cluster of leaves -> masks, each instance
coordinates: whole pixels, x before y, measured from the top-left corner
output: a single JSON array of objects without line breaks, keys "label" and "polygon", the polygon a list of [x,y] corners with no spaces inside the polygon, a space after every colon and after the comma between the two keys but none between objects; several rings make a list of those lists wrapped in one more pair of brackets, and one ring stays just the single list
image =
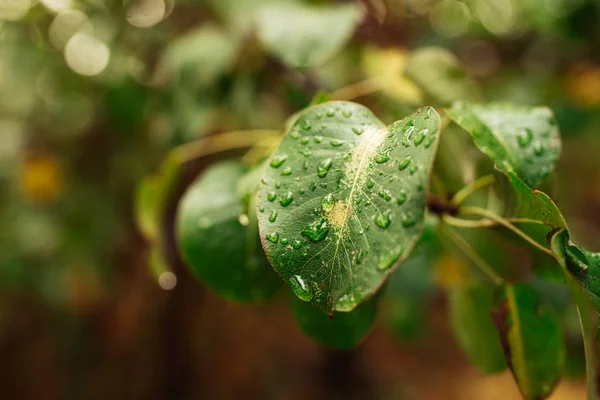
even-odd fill
[{"label": "cluster of leaves", "polygon": [[[545,398],[552,392],[563,370],[565,359],[564,336],[558,314],[537,289],[537,277],[568,282],[580,313],[586,349],[590,397],[595,399],[598,368],[598,286],[595,269],[600,267],[600,255],[590,253],[571,243],[567,224],[551,197],[535,188],[542,186],[557,162],[561,147],[558,128],[550,108],[500,103],[474,103],[480,96],[477,88],[452,55],[441,49],[427,48],[412,53],[402,77],[417,88],[419,97],[439,106],[451,105],[441,115],[429,106],[387,126],[364,106],[346,101],[329,101],[322,95],[316,104],[291,117],[281,137],[271,135],[239,161],[224,161],[211,166],[192,183],[179,206],[176,229],[181,253],[195,275],[203,282],[227,298],[240,301],[261,301],[274,295],[281,284],[271,266],[292,289],[291,304],[298,322],[305,332],[326,345],[342,348],[354,346],[363,338],[375,320],[379,291],[388,279],[392,315],[396,304],[401,315],[420,295],[405,284],[416,273],[424,286],[431,285],[421,278],[440,257],[443,248],[461,253],[478,269],[462,268],[440,272],[455,277],[440,280],[448,291],[450,313],[457,340],[474,362],[489,374],[510,367],[525,399]],[[534,262],[541,266],[512,275],[499,260],[486,259],[485,234],[512,233],[514,240],[530,245]],[[472,160],[456,160],[469,154],[468,143],[458,137],[455,125],[467,131],[476,147],[493,162],[496,171],[473,180],[452,196],[445,187],[460,186],[465,163],[473,165]],[[446,152],[450,141],[463,152],[450,161]],[[418,305],[407,312],[413,315],[420,313]],[[165,195],[149,194],[156,201]],[[434,186],[428,186],[433,173]]]}]

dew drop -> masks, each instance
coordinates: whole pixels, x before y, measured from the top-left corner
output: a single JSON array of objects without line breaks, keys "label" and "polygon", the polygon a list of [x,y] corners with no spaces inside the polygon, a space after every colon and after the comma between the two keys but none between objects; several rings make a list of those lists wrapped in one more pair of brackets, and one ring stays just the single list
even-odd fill
[{"label": "dew drop", "polygon": [[281,206],[286,207],[292,203],[293,199],[293,193],[290,191],[286,192],[280,200],[280,202]]},{"label": "dew drop", "polygon": [[401,218],[401,222],[404,227],[406,228],[412,226],[416,223],[416,219],[412,213],[408,212],[404,214],[403,214]]},{"label": "dew drop", "polygon": [[536,142],[534,145],[534,154],[537,156],[541,156],[544,154],[545,150],[545,148],[542,142]]},{"label": "dew drop", "polygon": [[412,160],[412,157],[410,156],[405,156],[399,163],[399,170],[402,171],[406,169],[410,164]]},{"label": "dew drop", "polygon": [[312,156],[312,151],[310,150],[300,150],[299,152],[306,158],[308,158]]},{"label": "dew drop", "polygon": [[313,300],[313,295],[308,289],[306,284],[300,275],[296,275],[289,279],[290,286],[295,294],[302,300],[307,301]]},{"label": "dew drop", "polygon": [[315,136],[313,139],[314,142],[317,143],[317,144],[322,142],[323,137],[321,136]]},{"label": "dew drop", "polygon": [[299,249],[303,246],[303,242],[299,240],[294,240],[294,242],[292,244],[293,249],[299,250],[297,249]]},{"label": "dew drop", "polygon": [[283,245],[287,245],[289,243],[289,239],[285,238],[282,238],[281,240],[281,244]]},{"label": "dew drop", "polygon": [[306,193],[305,192],[305,191],[302,187],[300,190],[299,188],[299,193],[302,194]]},{"label": "dew drop", "polygon": [[275,184],[275,188],[278,189],[281,187],[281,182],[277,181]]},{"label": "dew drop", "polygon": [[387,201],[390,201],[392,197],[389,191],[384,189],[381,189],[378,194],[379,194],[380,197]]},{"label": "dew drop", "polygon": [[342,115],[347,118],[350,118],[352,115],[352,111],[348,110],[346,110],[342,112]]},{"label": "dew drop", "polygon": [[310,240],[314,242],[322,241],[327,235],[329,231],[329,227],[328,220],[323,217],[316,220],[312,223],[303,228],[301,232],[301,235],[306,237]]},{"label": "dew drop", "polygon": [[266,237],[267,240],[273,243],[277,243],[279,240],[279,234],[277,233],[270,233],[272,234],[267,234]]},{"label": "dew drop", "polygon": [[277,218],[278,214],[278,212],[274,210],[275,211],[272,211],[268,219],[271,223],[275,222]]},{"label": "dew drop", "polygon": [[322,199],[321,205],[324,211],[328,211],[332,209],[335,203],[335,200],[332,193],[330,193]]},{"label": "dew drop", "polygon": [[330,141],[331,146],[335,147],[339,147],[343,145],[344,143],[344,141],[334,139]]},{"label": "dew drop", "polygon": [[264,206],[259,206],[259,210],[262,214],[265,210]]},{"label": "dew drop", "polygon": [[391,223],[390,210],[388,210],[383,213],[378,214],[375,220],[376,225],[379,227],[383,229],[387,229]]},{"label": "dew drop", "polygon": [[326,112],[327,117],[334,117],[336,113],[335,110],[332,109]]},{"label": "dew drop", "polygon": [[435,144],[436,136],[435,134],[434,134],[427,136],[427,138],[425,142],[425,148],[429,149],[434,142]]},{"label": "dew drop", "polygon": [[352,127],[352,131],[357,135],[362,135],[360,134],[364,133],[364,129],[359,127]]},{"label": "dew drop", "polygon": [[277,155],[273,157],[270,163],[270,166],[274,168],[278,168],[286,161],[288,157],[286,154],[281,154],[283,155]]},{"label": "dew drop", "polygon": [[380,164],[389,161],[390,157],[389,156],[390,151],[391,153],[391,149],[386,149],[386,150],[377,154],[375,158],[375,161]]},{"label": "dew drop", "polygon": [[315,191],[317,187],[317,183],[316,182],[312,182],[310,188],[311,191]]},{"label": "dew drop", "polygon": [[524,148],[530,145],[531,142],[533,138],[533,134],[530,128],[524,128],[518,133],[517,138],[518,143],[520,147]]},{"label": "dew drop", "polygon": [[310,136],[306,136],[302,137],[302,138],[300,142],[303,145],[305,145],[309,143],[311,138]]},{"label": "dew drop", "polygon": [[397,203],[398,205],[402,205],[406,202],[407,198],[407,194],[405,190],[401,190],[398,195],[397,198]]},{"label": "dew drop", "polygon": [[367,188],[371,189],[372,188],[373,188],[375,184],[374,180],[369,178],[368,182],[367,183]]},{"label": "dew drop", "polygon": [[326,177],[332,165],[332,158],[328,158],[323,160],[318,164],[317,169],[317,175],[321,178],[322,178]]},{"label": "dew drop", "polygon": [[381,270],[385,270],[393,266],[399,260],[403,253],[402,247],[396,247],[387,253],[380,256],[378,262],[378,268]]},{"label": "dew drop", "polygon": [[292,174],[292,169],[291,167],[287,167],[285,168],[281,171],[281,175],[284,176],[288,176]]},{"label": "dew drop", "polygon": [[368,252],[363,249],[362,249],[356,254],[355,258],[355,262],[357,265],[361,264],[368,253]]},{"label": "dew drop", "polygon": [[311,122],[307,119],[306,119],[303,124],[302,128],[307,131],[311,130],[312,128]]},{"label": "dew drop", "polygon": [[276,192],[272,191],[267,194],[267,197],[268,201],[272,202],[276,200],[277,196]]},{"label": "dew drop", "polygon": [[419,169],[418,165],[414,165],[414,163],[410,168],[409,170],[410,174],[410,175],[414,175]]},{"label": "dew drop", "polygon": [[323,114],[320,112],[319,112],[315,114],[316,118],[316,119],[320,120],[321,118],[322,120]]},{"label": "dew drop", "polygon": [[421,144],[424,140],[426,136],[424,132],[422,131],[418,131],[416,135],[414,141],[417,146]]}]

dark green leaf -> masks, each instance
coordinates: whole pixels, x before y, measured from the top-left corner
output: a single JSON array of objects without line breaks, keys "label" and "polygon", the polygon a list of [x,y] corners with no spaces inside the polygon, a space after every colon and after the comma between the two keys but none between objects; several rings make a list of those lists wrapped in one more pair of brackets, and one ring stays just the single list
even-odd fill
[{"label": "dark green leaf", "polygon": [[427,95],[434,102],[441,105],[449,105],[458,100],[467,101],[475,101],[479,99],[479,90],[474,81],[470,78],[457,58],[451,53],[443,48],[431,47],[427,47],[412,52],[407,61],[405,69],[405,75],[416,83]]},{"label": "dark green leaf", "polygon": [[277,57],[287,64],[293,67],[307,67],[321,64],[328,60],[332,55],[342,49],[351,36],[355,27],[362,20],[362,11],[357,4],[343,4],[323,6],[315,6],[290,3],[268,5],[261,8],[258,20],[258,35],[264,46]]},{"label": "dark green leaf", "polygon": [[270,267],[260,245],[253,196],[245,203],[238,194],[238,185],[244,174],[244,168],[238,162],[222,162],[213,166],[196,179],[182,200],[178,211],[177,222],[177,231],[182,254],[194,274],[202,281],[228,299],[240,301],[258,301],[272,296],[280,285],[281,281]]},{"label": "dark green leaf", "polygon": [[590,253],[570,243],[569,233],[565,228],[553,234],[551,241],[551,247],[564,271],[570,288],[578,308],[583,336],[586,355],[586,371],[589,399],[600,399],[600,393],[600,279],[600,253]]},{"label": "dark green leaf", "polygon": [[560,137],[552,111],[545,107],[532,107],[503,103],[473,104],[460,102],[446,112],[451,119],[470,133],[477,147],[494,161],[497,169],[504,172],[514,171],[529,187],[535,187],[551,172],[559,156],[561,148]]},{"label": "dark green leaf", "polygon": [[479,368],[486,373],[492,373],[500,371],[506,368],[506,364],[498,333],[491,316],[493,308],[493,288],[486,286],[472,286],[468,287],[454,287],[449,289],[450,309],[451,320],[454,333],[460,345]]},{"label": "dark green leaf", "polygon": [[333,319],[329,317],[312,305],[299,299],[295,296],[290,296],[291,305],[296,319],[302,330],[308,335],[320,343],[327,346],[340,349],[347,349],[355,346],[363,339],[370,329],[375,319],[377,312],[376,300],[372,299],[362,304],[354,310],[350,312],[337,313]]},{"label": "dark green leaf", "polygon": [[543,399],[549,396],[557,383],[561,374],[564,362],[565,352],[560,322],[555,314],[548,308],[539,304],[538,296],[532,287],[524,284],[518,285],[508,285],[504,288],[505,302],[496,314],[495,319],[502,341],[508,363],[515,377],[520,390],[525,400]]},{"label": "dark green leaf", "polygon": [[428,181],[436,149],[440,119],[433,108],[423,108],[413,116],[395,123],[388,129],[365,107],[349,102],[333,102],[311,108],[297,119],[272,157],[259,192],[258,204],[266,210],[258,215],[263,246],[272,264],[299,297],[318,305],[324,312],[349,311],[376,292],[398,263],[407,257],[420,235],[423,225]]}]

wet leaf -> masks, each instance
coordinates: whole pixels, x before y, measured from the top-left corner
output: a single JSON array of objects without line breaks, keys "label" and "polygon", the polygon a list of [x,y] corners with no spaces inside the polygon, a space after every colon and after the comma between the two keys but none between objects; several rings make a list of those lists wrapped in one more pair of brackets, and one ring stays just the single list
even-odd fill
[{"label": "wet leaf", "polygon": [[457,58],[450,52],[442,48],[432,47],[425,47],[412,52],[408,58],[404,73],[407,77],[413,80],[422,91],[424,91],[428,99],[440,105],[449,105],[458,100],[465,101],[477,101],[480,96],[479,90],[476,84],[469,76]]},{"label": "wet leaf", "polygon": [[[407,257],[420,235],[423,226],[427,189],[432,161],[436,150],[440,116],[431,108],[421,109],[415,114],[386,128],[367,108],[351,102],[333,102],[311,108],[296,120],[273,155],[259,191],[258,205],[266,210],[259,214],[259,225],[264,248],[273,266],[301,299],[312,302],[326,312],[349,311],[376,292],[398,263]],[[272,213],[277,213],[277,218],[269,219]]]},{"label": "wet leaf", "polygon": [[456,103],[446,112],[452,120],[470,133],[477,147],[494,161],[496,168],[503,172],[515,172],[529,187],[536,187],[552,171],[559,156],[561,148],[560,136],[552,111],[546,107],[534,107],[503,103],[476,104],[466,103]]},{"label": "wet leaf", "polygon": [[314,6],[290,3],[267,5],[261,8],[258,18],[258,34],[259,38],[267,50],[292,67],[307,67],[321,64],[328,60],[333,54],[341,50],[350,38],[356,25],[361,21],[363,13],[357,4],[343,4],[323,6]]},{"label": "wet leaf", "polygon": [[238,162],[221,162],[211,167],[195,180],[186,193],[179,206],[177,220],[177,232],[182,254],[193,273],[203,282],[226,298],[244,302],[258,301],[271,297],[281,285],[281,281],[270,267],[260,245],[257,226],[254,195],[245,203],[238,194],[238,184],[244,175],[244,168]]},{"label": "wet leaf", "polygon": [[492,373],[500,371],[506,368],[506,364],[498,333],[492,319],[493,301],[493,288],[488,286],[457,286],[449,289],[450,313],[453,331],[460,345],[474,363],[485,373]]},{"label": "wet leaf", "polygon": [[561,327],[557,315],[546,306],[540,305],[537,293],[531,286],[524,284],[518,285],[508,285],[504,287],[505,302],[495,314],[495,321],[498,328],[508,364],[515,377],[520,390],[525,400],[545,399],[549,396],[560,378],[565,358],[565,352]]},{"label": "wet leaf", "polygon": [[377,312],[376,300],[372,299],[362,304],[353,311],[345,313],[339,313],[332,319],[310,304],[299,299],[295,296],[291,296],[290,299],[294,315],[303,332],[325,346],[341,349],[345,349],[353,347],[360,343],[369,331],[375,320]]}]

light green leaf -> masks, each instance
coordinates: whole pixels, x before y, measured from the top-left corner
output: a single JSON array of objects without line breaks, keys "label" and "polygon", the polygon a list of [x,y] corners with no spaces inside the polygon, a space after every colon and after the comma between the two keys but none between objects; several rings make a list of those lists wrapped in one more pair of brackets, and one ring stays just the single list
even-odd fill
[{"label": "light green leaf", "polygon": [[273,266],[301,299],[312,302],[326,312],[349,311],[376,292],[398,263],[408,256],[420,235],[423,227],[428,183],[439,134],[440,116],[431,108],[425,108],[387,128],[366,107],[350,102],[333,102],[310,108],[296,120],[271,158],[259,191],[258,204],[266,210],[259,214],[259,225],[264,248]]},{"label": "light green leaf", "polygon": [[262,7],[258,17],[258,35],[265,48],[291,67],[307,67],[321,64],[328,60],[332,55],[342,49],[351,37],[355,27],[362,19],[363,14],[361,8],[356,4],[343,4],[323,6],[317,6],[289,3],[291,4],[275,4]]},{"label": "light green leaf", "polygon": [[247,302],[263,300],[272,296],[281,284],[279,277],[272,271],[260,245],[258,233],[254,200],[253,195],[246,204],[238,194],[238,185],[244,174],[244,168],[238,162],[221,162],[211,167],[195,180],[186,193],[179,207],[177,219],[177,232],[182,255],[194,274],[202,281],[228,299]]},{"label": "light green leaf", "polygon": [[450,52],[442,48],[432,47],[426,47],[417,50],[411,53],[406,63],[404,74],[416,83],[426,94],[428,98],[437,104],[442,105],[449,105],[458,100],[467,101],[477,101],[480,97],[479,89],[474,81],[470,78],[457,58]]},{"label": "light green leaf", "polygon": [[477,147],[494,161],[496,168],[505,173],[510,171],[515,172],[529,187],[535,187],[552,171],[559,156],[561,148],[560,136],[552,111],[545,107],[534,107],[503,103],[476,104],[466,103],[455,103],[451,109],[447,110],[448,116],[455,122],[471,134]]},{"label": "light green leaf", "polygon": [[347,349],[355,346],[366,336],[374,322],[377,312],[376,299],[372,299],[362,304],[353,311],[345,313],[339,313],[332,319],[310,304],[299,299],[295,296],[291,296],[290,299],[294,315],[303,332],[325,346],[341,349]]},{"label": "light green leaf", "polygon": [[561,229],[552,236],[551,246],[565,274],[570,288],[578,308],[586,355],[586,373],[588,389],[588,400],[600,399],[600,389],[598,385],[600,374],[600,253],[591,253],[571,243],[567,229]]},{"label": "light green leaf", "polygon": [[539,304],[537,293],[531,286],[524,284],[508,285],[504,287],[505,302],[496,315],[495,320],[500,333],[507,361],[515,377],[520,390],[525,400],[534,400],[548,398],[560,378],[565,358],[565,352],[561,327],[557,315],[548,308]]},{"label": "light green leaf", "polygon": [[450,313],[453,331],[460,345],[474,363],[485,373],[492,373],[500,371],[506,368],[506,364],[498,333],[492,319],[493,301],[493,288],[486,286],[471,286],[465,287],[457,286],[449,289]]}]

